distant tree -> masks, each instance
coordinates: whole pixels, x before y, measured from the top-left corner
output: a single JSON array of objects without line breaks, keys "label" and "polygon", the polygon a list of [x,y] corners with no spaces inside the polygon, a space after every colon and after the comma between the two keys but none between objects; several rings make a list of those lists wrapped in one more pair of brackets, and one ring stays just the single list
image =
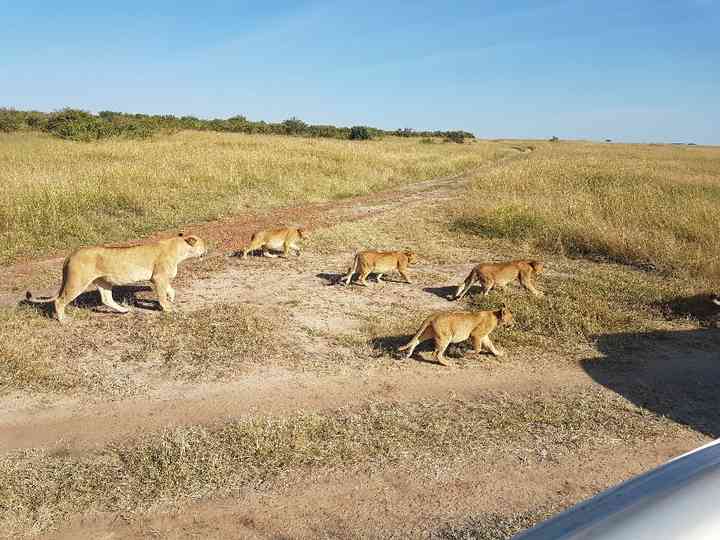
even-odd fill
[{"label": "distant tree", "polygon": [[8,108],[0,108],[0,132],[10,133],[11,132],[16,131],[22,128],[24,124],[22,116],[22,113]]},{"label": "distant tree", "polygon": [[295,117],[290,118],[282,122],[281,126],[283,134],[292,135],[300,135],[304,133],[308,127],[306,123],[299,119]]},{"label": "distant tree", "polygon": [[461,131],[450,131],[452,132],[447,132],[446,137],[446,141],[461,144],[465,143],[465,133]]},{"label": "distant tree", "polygon": [[550,142],[559,142],[559,138],[556,136],[554,136],[549,139]]},{"label": "distant tree", "polygon": [[366,126],[354,126],[350,128],[349,139],[354,140],[370,140],[371,138],[370,132]]}]

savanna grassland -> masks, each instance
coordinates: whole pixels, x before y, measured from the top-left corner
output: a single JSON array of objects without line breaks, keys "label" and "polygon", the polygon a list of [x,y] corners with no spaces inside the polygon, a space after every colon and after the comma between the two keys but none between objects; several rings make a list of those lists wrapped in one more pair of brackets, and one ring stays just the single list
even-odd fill
[{"label": "savanna grassland", "polygon": [[0,238],[4,246],[0,261],[7,263],[21,257],[86,244],[128,240],[160,230],[281,205],[295,205],[361,195],[415,181],[461,173],[497,156],[499,146],[486,143],[468,145],[448,144],[419,144],[417,139],[386,137],[382,143],[263,135],[242,135],[187,131],[146,141],[111,139],[89,144],[63,140],[32,132],[0,134]]},{"label": "savanna grassland", "polygon": [[[720,435],[718,386],[720,333],[707,293],[718,288],[718,228],[713,218],[720,210],[720,152],[719,148],[526,141],[476,141],[460,144],[389,137],[361,142],[290,137],[186,132],[139,141],[66,142],[35,134],[0,135],[3,240],[10,245],[0,272],[0,523],[0,535],[63,538],[132,537],[361,538],[504,539],[559,510]],[[33,255],[62,254],[77,244],[142,238],[170,228],[198,229],[215,240],[210,256],[183,264],[177,279],[178,309],[173,313],[157,312],[153,292],[142,286],[116,290],[116,299],[134,308],[125,316],[104,311],[93,291],[82,296],[63,325],[21,301],[26,288],[53,293],[63,257],[33,262]],[[449,347],[450,368],[433,363],[429,344],[408,361],[396,354],[430,312],[446,309],[493,309],[505,304],[515,313],[515,324],[492,335],[506,356],[474,355],[466,344]],[[513,285],[484,297],[473,292],[457,304],[447,298],[476,262],[529,257],[545,259],[547,270],[537,281],[546,296],[538,299]],[[413,285],[398,283],[392,275],[368,287],[336,285],[357,249],[414,249],[421,259],[410,271]],[[232,257],[233,248],[246,242],[254,227],[291,221],[308,227],[304,254],[288,259]]]}]

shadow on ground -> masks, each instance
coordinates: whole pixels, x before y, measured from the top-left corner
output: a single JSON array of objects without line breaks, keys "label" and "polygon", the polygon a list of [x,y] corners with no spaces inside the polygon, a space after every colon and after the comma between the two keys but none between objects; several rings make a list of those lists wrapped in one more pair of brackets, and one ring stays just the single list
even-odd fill
[{"label": "shadow on ground", "polygon": [[677,318],[689,318],[697,320],[704,326],[717,326],[720,319],[720,307],[712,302],[709,294],[699,294],[691,296],[681,296],[669,298],[655,304],[654,307],[662,312],[666,318],[670,319]]},{"label": "shadow on ground", "polygon": [[316,277],[323,280],[327,286],[337,285],[341,284],[341,280],[347,274],[340,273],[336,273],[324,272],[316,275]]},{"label": "shadow on ground", "polygon": [[[117,286],[112,289],[113,298],[121,305],[130,305],[139,308],[149,310],[160,310],[159,301],[137,296],[140,293],[152,292],[152,287],[145,285],[129,285],[127,286]],[[81,293],[71,304],[82,309],[89,309],[94,311],[103,310],[107,310],[114,313],[114,311],[106,307],[101,303],[99,292],[96,290]],[[32,301],[25,299],[18,303],[21,306],[29,306],[46,316],[51,317],[54,315],[54,308],[52,300],[46,297],[37,297]]]},{"label": "shadow on ground", "polygon": [[427,287],[423,288],[423,291],[434,295],[440,298],[445,299],[449,301],[453,301],[457,286],[442,286],[438,287]]},{"label": "shadow on ground", "polygon": [[[405,351],[398,351],[399,347],[406,345],[412,339],[414,334],[403,334],[401,335],[377,337],[370,340],[371,348],[380,356],[385,355],[399,359],[405,359]],[[416,348],[411,359],[411,360],[423,363],[437,364],[432,355],[435,347],[434,340],[430,339],[420,343]],[[466,342],[451,344],[445,352],[445,357],[452,359],[459,360],[473,355],[473,348]]]},{"label": "shadow on ground", "polygon": [[635,404],[657,414],[663,415],[702,433],[716,438],[720,436],[720,330],[713,328],[682,331],[657,331],[641,333],[625,333],[600,336],[597,341],[597,347],[606,358],[582,360],[582,367],[595,381],[616,392]]}]

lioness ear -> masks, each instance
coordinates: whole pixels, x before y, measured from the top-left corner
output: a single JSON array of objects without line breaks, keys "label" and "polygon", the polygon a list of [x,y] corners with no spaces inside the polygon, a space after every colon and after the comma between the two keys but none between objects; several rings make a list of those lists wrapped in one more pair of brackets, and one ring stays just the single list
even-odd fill
[{"label": "lioness ear", "polygon": [[187,237],[186,239],[185,237],[185,242],[191,246],[195,246],[195,245],[197,242],[197,238],[193,237]]}]

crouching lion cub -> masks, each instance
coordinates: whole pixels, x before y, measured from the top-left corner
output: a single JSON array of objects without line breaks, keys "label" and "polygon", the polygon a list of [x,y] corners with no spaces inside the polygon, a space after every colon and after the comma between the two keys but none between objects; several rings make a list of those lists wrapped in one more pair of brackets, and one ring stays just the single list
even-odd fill
[{"label": "crouching lion cub", "polygon": [[103,304],[120,313],[126,313],[128,309],[117,304],[112,297],[112,286],[125,285],[141,281],[151,281],[157,293],[162,310],[171,310],[168,301],[175,302],[175,292],[170,283],[177,274],[178,264],[186,259],[204,256],[207,247],[199,237],[179,235],[181,236],[146,244],[126,247],[108,247],[100,246],[80,248],[68,256],[64,263],[62,284],[59,292],[55,297],[44,300],[33,299],[32,294],[27,291],[27,300],[38,303],[53,301],[58,320],[63,321],[65,317],[65,307],[93,283],[97,286]]},{"label": "crouching lion cub", "polygon": [[510,324],[513,318],[512,313],[506,308],[494,311],[457,311],[437,313],[426,319],[416,334],[407,345],[399,348],[400,352],[407,350],[406,358],[410,358],[418,344],[434,337],[435,343],[434,357],[442,365],[447,366],[448,364],[444,356],[446,350],[450,343],[458,343],[472,337],[475,352],[480,353],[484,345],[494,356],[502,356],[504,353],[496,349],[488,335],[500,324]]},{"label": "crouching lion cub", "polygon": [[299,241],[307,236],[302,228],[278,228],[280,229],[265,230],[257,232],[252,235],[250,244],[243,251],[243,259],[247,254],[262,248],[262,255],[268,257],[277,257],[277,255],[270,253],[270,250],[283,252],[284,257],[287,257],[292,249],[298,257],[301,252]]},{"label": "crouching lion cub", "polygon": [[474,284],[479,284],[486,296],[495,286],[503,288],[509,283],[518,280],[523,287],[538,297],[543,297],[543,293],[535,288],[534,283],[535,277],[543,271],[544,267],[542,261],[530,260],[518,260],[504,263],[483,263],[476,266],[465,279],[464,283],[458,286],[453,300],[457,300],[462,298]]},{"label": "crouching lion cub", "polygon": [[393,271],[398,271],[407,284],[411,282],[407,274],[407,270],[409,266],[417,262],[417,254],[409,250],[388,252],[380,251],[363,251],[356,254],[352,264],[347,273],[340,281],[344,280],[344,285],[349,285],[353,275],[358,274],[357,282],[364,286],[367,286],[366,278],[372,273],[377,273],[376,280],[379,284],[383,274]]}]

